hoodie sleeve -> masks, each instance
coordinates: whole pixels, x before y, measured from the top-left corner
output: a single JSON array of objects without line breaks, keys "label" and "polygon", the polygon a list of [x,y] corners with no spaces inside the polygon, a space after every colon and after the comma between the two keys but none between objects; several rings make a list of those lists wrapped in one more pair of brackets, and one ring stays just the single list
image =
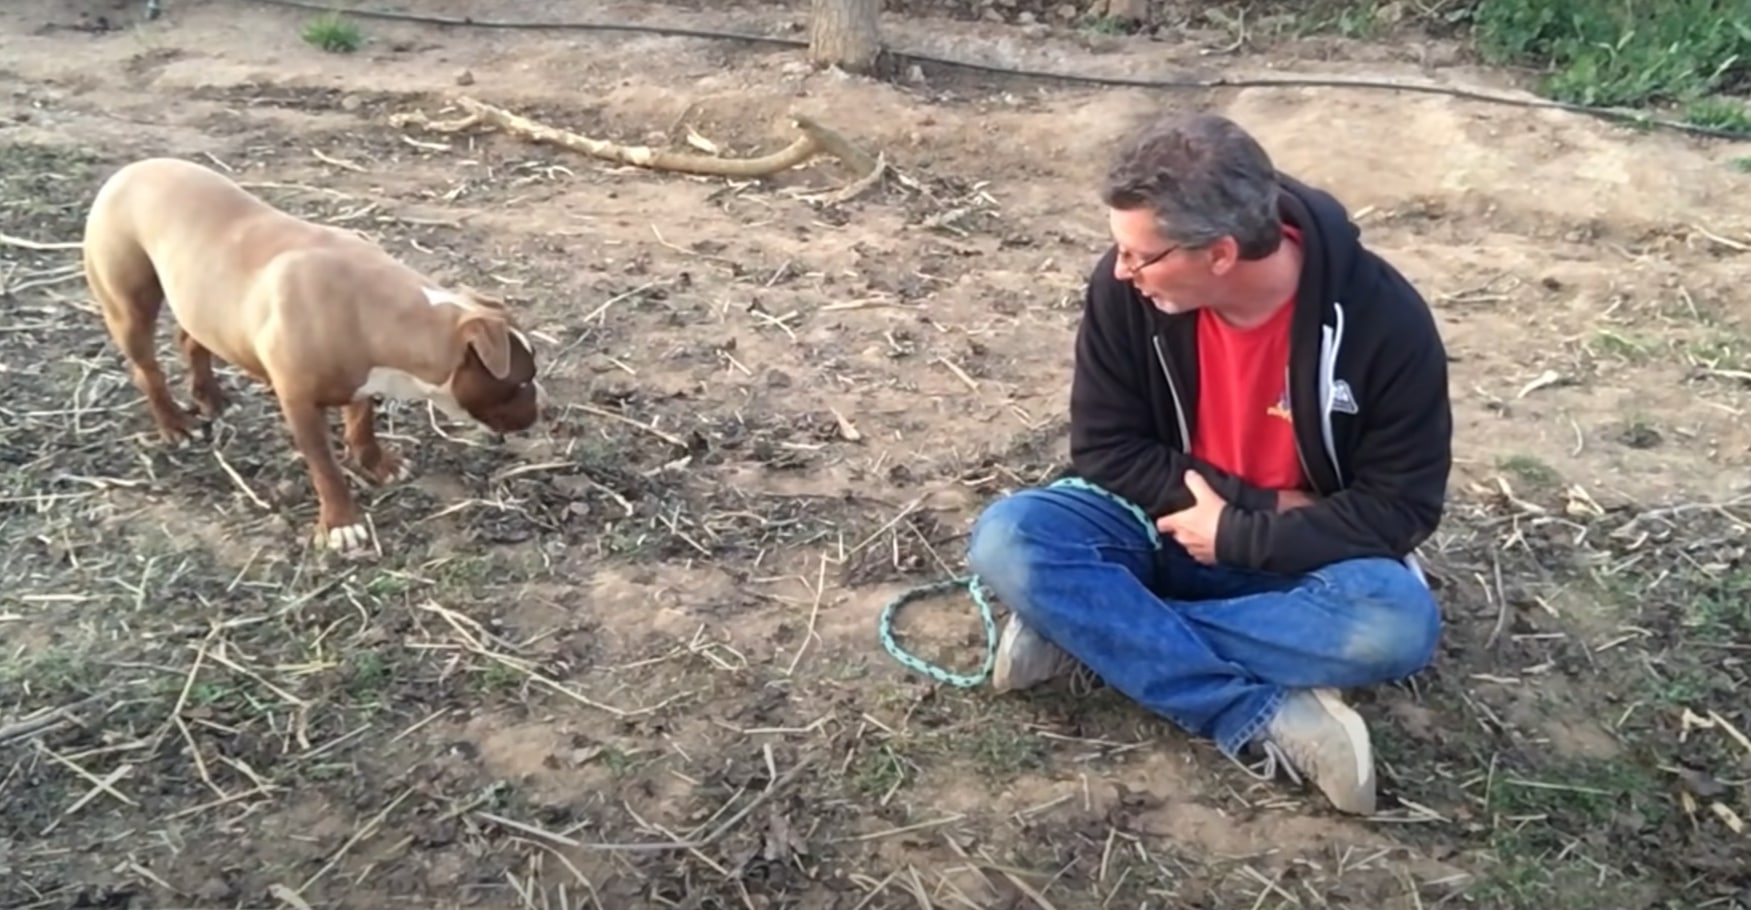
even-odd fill
[{"label": "hoodie sleeve", "polygon": [[1082,317],[1076,334],[1070,406],[1070,451],[1073,469],[1086,479],[1140,506],[1148,514],[1156,517],[1191,506],[1193,500],[1183,481],[1186,470],[1198,469],[1219,495],[1242,510],[1274,510],[1277,494],[1247,484],[1167,443],[1146,390],[1150,382],[1166,382],[1149,352],[1148,315],[1111,275],[1113,252],[1109,251],[1096,267],[1086,292]]},{"label": "hoodie sleeve", "polygon": [[[1402,559],[1432,535],[1442,517],[1451,464],[1452,423],[1446,353],[1431,314],[1419,305],[1378,343],[1363,388],[1368,424],[1353,452],[1346,489],[1286,513],[1225,511],[1217,534],[1217,561],[1277,573],[1298,574],[1346,559],[1369,557]],[[1415,296],[1415,292],[1401,286],[1385,292]]]}]

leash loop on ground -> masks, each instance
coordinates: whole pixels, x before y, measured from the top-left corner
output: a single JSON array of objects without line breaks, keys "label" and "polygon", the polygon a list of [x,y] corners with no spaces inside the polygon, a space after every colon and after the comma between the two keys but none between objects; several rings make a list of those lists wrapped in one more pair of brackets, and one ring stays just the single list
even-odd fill
[{"label": "leash loop on ground", "polygon": [[[987,682],[995,666],[999,634],[990,601],[990,593],[974,573],[922,585],[901,593],[885,606],[878,619],[878,633],[884,649],[900,664],[933,680],[960,688],[972,688]],[[895,620],[901,608],[913,602],[957,590],[967,591],[978,610],[985,634],[985,657],[979,670],[972,674],[958,673],[928,662],[908,652],[899,645],[894,633]],[[1152,547],[1160,549],[1160,538],[1154,523],[1139,506],[1089,481],[1074,477],[1064,477],[1050,484],[1050,488],[1075,488],[1102,495],[1125,507],[1143,527]]]}]

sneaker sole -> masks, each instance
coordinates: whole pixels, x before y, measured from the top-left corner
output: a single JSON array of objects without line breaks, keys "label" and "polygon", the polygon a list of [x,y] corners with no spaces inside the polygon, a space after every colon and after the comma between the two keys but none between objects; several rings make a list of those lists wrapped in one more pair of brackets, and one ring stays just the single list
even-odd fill
[{"label": "sneaker sole", "polygon": [[[1012,618],[1006,621],[1000,633],[997,646],[997,658],[992,669],[991,684],[996,692],[1011,692],[1032,688],[1068,673],[1073,664],[1067,660],[1064,667],[1019,680],[1015,678],[1012,654],[1016,640],[1025,629]],[[1043,642],[1048,647],[1055,647]]]},{"label": "sneaker sole", "polygon": [[[1333,691],[1318,688],[1312,693],[1317,701],[1344,729],[1355,749],[1357,793],[1361,798],[1361,803],[1352,803],[1348,800],[1332,799],[1333,805],[1351,814],[1372,815],[1375,807],[1375,776],[1370,734],[1363,718]],[[1328,800],[1333,795],[1327,792]]]},{"label": "sneaker sole", "polygon": [[1005,622],[999,637],[996,650],[996,657],[992,671],[991,684],[994,690],[1000,693],[1014,691],[1020,687],[1014,685],[1011,677],[1012,661],[1010,652],[1013,650],[1015,637],[1019,634],[1020,628],[1012,619]]}]

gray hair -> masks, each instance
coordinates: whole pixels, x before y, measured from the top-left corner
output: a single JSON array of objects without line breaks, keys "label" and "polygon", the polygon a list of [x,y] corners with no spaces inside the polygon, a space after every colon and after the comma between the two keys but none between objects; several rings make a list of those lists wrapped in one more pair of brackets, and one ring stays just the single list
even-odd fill
[{"label": "gray hair", "polygon": [[1103,201],[1111,208],[1126,210],[1146,209],[1153,212],[1158,230],[1170,242],[1193,249],[1205,247],[1229,235],[1235,239],[1242,259],[1263,258],[1276,250],[1282,239],[1275,165],[1258,141],[1236,123],[1213,113],[1153,119],[1124,139],[1107,172],[1102,190]]}]

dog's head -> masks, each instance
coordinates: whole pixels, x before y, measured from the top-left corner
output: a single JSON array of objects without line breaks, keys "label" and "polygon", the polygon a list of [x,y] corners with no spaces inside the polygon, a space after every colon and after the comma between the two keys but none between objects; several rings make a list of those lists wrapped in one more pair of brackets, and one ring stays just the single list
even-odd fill
[{"label": "dog's head", "polygon": [[458,406],[470,416],[496,433],[512,433],[527,429],[539,419],[543,395],[536,378],[537,370],[532,345],[527,335],[517,328],[502,300],[467,288],[454,296],[463,310],[456,324],[456,336],[461,355],[446,387]]}]

